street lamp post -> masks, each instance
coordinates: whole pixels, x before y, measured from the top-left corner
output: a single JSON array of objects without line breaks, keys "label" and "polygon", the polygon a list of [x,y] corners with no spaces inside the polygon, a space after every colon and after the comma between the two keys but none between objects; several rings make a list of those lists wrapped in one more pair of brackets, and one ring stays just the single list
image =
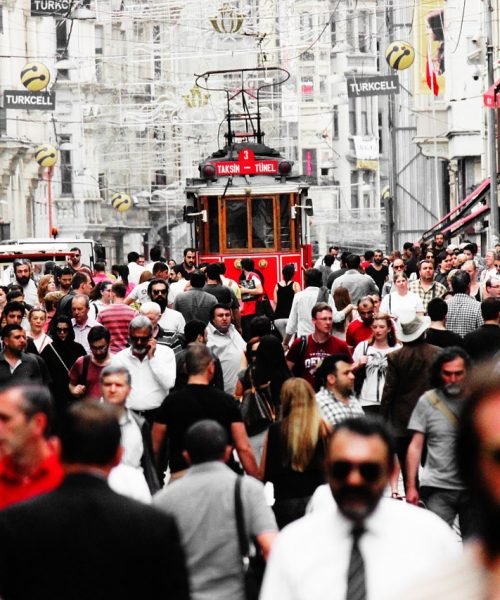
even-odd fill
[{"label": "street lamp post", "polygon": [[[487,109],[488,156],[489,160],[490,185],[489,204],[490,210],[488,232],[488,248],[493,248],[498,241],[499,225],[498,202],[496,146],[496,107]],[[488,89],[494,85],[493,40],[493,29],[492,24],[493,8],[490,0],[483,0],[484,10],[485,29],[487,34],[486,47],[487,67]]]}]

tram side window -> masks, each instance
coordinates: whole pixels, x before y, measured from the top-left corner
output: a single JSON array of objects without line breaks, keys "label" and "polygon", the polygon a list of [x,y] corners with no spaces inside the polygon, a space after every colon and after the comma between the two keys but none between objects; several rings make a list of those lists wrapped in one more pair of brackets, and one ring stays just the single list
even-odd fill
[{"label": "tram side window", "polygon": [[253,248],[274,248],[275,246],[273,200],[272,198],[252,198],[252,244]]},{"label": "tram side window", "polygon": [[291,250],[292,241],[291,237],[290,218],[290,211],[289,194],[281,194],[280,197],[280,238],[281,250]]},{"label": "tram side window", "polygon": [[230,200],[226,202],[226,249],[248,248],[248,236],[247,213],[247,200]]},{"label": "tram side window", "polygon": [[209,197],[208,202],[208,218],[209,240],[209,252],[219,252],[219,230],[218,207],[218,197]]}]

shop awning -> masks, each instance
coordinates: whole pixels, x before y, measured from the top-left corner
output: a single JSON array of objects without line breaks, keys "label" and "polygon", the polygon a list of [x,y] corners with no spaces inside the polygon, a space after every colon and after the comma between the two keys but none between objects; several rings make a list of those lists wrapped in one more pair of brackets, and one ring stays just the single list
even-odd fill
[{"label": "shop awning", "polygon": [[488,108],[495,108],[500,107],[500,80],[497,80],[483,95],[483,101],[484,105]]},{"label": "shop awning", "polygon": [[463,228],[474,223],[477,220],[484,215],[489,212],[490,208],[489,205],[482,205],[467,216],[460,219],[456,221],[451,225],[450,225],[441,232],[446,236],[451,237],[458,234]]},{"label": "shop awning", "polygon": [[454,231],[453,225],[467,216],[466,214],[474,205],[485,197],[489,190],[491,180],[487,178],[469,194],[455,207],[446,215],[441,219],[431,228],[422,235],[422,241],[426,242],[438,233],[444,233],[450,238]]}]

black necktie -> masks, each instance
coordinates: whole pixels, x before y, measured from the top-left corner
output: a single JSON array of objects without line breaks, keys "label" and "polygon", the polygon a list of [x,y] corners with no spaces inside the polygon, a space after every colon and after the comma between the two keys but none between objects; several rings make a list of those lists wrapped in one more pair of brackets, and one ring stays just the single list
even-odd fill
[{"label": "black necktie", "polygon": [[365,570],[364,561],[359,548],[359,540],[361,536],[365,531],[362,525],[355,525],[352,530],[352,538],[353,540],[349,565],[348,571],[347,586],[346,600],[366,600],[367,595],[366,593]]}]

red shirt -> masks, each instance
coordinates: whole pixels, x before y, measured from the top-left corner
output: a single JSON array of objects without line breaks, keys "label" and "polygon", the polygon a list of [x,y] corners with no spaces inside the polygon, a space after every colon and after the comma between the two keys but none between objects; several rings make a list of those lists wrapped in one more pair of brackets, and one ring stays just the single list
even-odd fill
[{"label": "red shirt", "polygon": [[23,475],[18,473],[13,466],[11,461],[7,455],[0,460],[0,510],[17,503],[51,491],[61,484],[63,477],[63,471],[57,454],[53,452],[28,476]]},{"label": "red shirt", "polygon": [[115,354],[124,349],[128,346],[128,330],[131,320],[139,314],[135,309],[125,304],[113,304],[101,310],[98,315],[97,322],[101,324],[108,329],[111,337],[110,342],[110,352]]},{"label": "red shirt", "polygon": [[357,344],[370,338],[373,333],[371,327],[366,325],[359,319],[358,319],[351,322],[348,326],[346,332],[346,342],[351,348],[355,348]]},{"label": "red shirt", "polygon": [[346,354],[351,358],[351,353],[346,343],[331,335],[324,343],[319,343],[314,340],[312,334],[307,337],[307,344],[305,350],[301,355],[300,351],[302,344],[302,340],[300,337],[294,341],[287,354],[286,360],[295,364],[294,375],[304,378],[314,387],[315,374],[316,370],[326,356],[334,354]]}]

